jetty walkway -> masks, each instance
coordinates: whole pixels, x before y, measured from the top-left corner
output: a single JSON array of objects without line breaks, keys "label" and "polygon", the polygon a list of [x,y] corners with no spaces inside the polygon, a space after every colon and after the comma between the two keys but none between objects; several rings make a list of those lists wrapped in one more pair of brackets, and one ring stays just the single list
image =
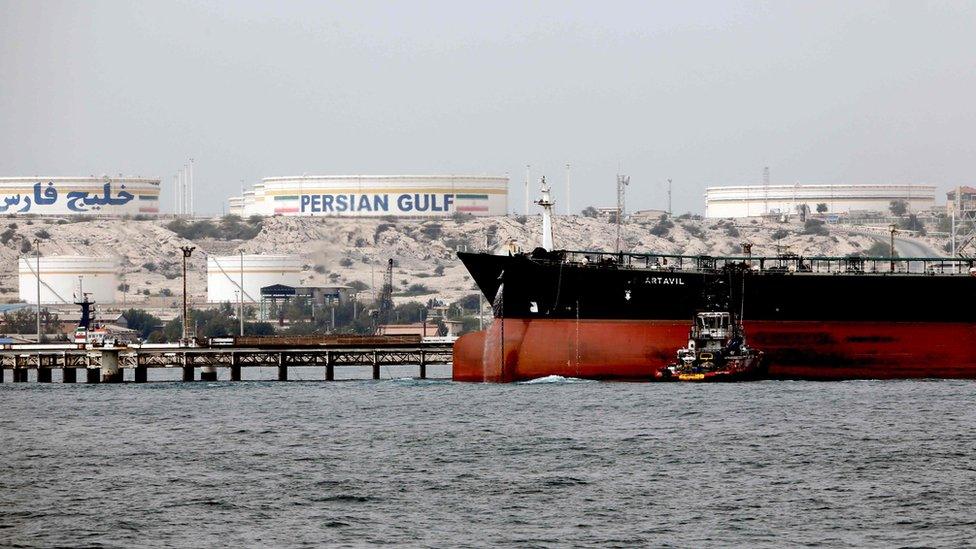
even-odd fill
[{"label": "jetty walkway", "polygon": [[[61,369],[63,383],[76,383],[79,369],[83,371],[87,383],[121,383],[125,368],[134,370],[133,380],[137,383],[146,382],[149,368],[181,368],[183,381],[194,381],[196,369],[200,369],[200,381],[216,381],[218,368],[229,368],[231,381],[241,381],[241,369],[249,367],[276,367],[278,380],[287,381],[289,367],[323,367],[323,380],[333,381],[336,367],[372,368],[372,379],[379,379],[381,366],[418,366],[420,379],[427,379],[427,365],[451,364],[453,343],[445,341],[399,341],[394,338],[374,338],[349,338],[311,344],[287,339],[260,341],[211,340],[206,346],[166,344],[140,344],[120,346],[97,346],[77,344],[6,344],[0,350],[0,383],[6,379],[6,370],[12,370],[12,382],[27,382],[29,370],[36,370],[37,382],[51,382],[53,369]],[[258,340],[265,338],[240,338]]]}]

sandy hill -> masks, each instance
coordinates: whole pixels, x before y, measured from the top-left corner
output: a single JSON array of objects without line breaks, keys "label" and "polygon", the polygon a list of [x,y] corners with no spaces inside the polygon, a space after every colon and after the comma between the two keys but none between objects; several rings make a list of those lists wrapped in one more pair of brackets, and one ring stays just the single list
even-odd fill
[{"label": "sandy hill", "polygon": [[[541,222],[539,216],[426,221],[401,219],[269,218],[249,226],[254,230],[241,239],[230,233],[187,239],[168,227],[171,220],[12,218],[0,223],[0,294],[7,301],[17,301],[17,260],[35,237],[40,239],[42,254],[112,256],[119,259],[121,280],[130,287],[124,296],[128,305],[175,306],[180,287],[180,245],[195,245],[198,249],[190,263],[189,289],[194,301],[204,301],[206,294],[206,254],[233,254],[242,249],[247,253],[294,254],[303,257],[303,283],[315,285],[362,283],[371,287],[381,285],[383,270],[389,258],[395,259],[394,285],[399,293],[418,283],[411,296],[399,296],[397,300],[439,298],[450,302],[475,291],[471,280],[454,255],[457,249],[482,250],[488,233],[493,233],[492,247],[496,249],[512,240],[526,250],[538,245]],[[627,222],[620,231],[623,250],[694,254],[738,254],[741,242],[752,242],[755,255],[774,255],[778,248],[806,255],[843,255],[863,251],[879,240],[877,236],[851,233],[835,228],[827,235],[805,235],[799,225],[685,219],[668,222],[653,220]],[[553,225],[557,248],[613,251],[616,241],[617,228],[603,220],[578,216],[558,217]],[[220,226],[220,219],[207,220],[200,226]],[[116,300],[123,301],[122,290]]]}]

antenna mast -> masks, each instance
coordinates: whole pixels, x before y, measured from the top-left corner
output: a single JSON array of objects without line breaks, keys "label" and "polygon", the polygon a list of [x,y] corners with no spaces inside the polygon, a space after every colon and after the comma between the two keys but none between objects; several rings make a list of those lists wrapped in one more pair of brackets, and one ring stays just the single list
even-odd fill
[{"label": "antenna mast", "polygon": [[546,182],[544,175],[540,181],[541,198],[535,202],[543,208],[542,217],[542,247],[548,251],[552,251],[553,247],[552,218],[553,207],[555,203],[551,201],[550,196],[551,188]]},{"label": "antenna mast", "polygon": [[374,335],[380,332],[381,326],[391,324],[391,317],[394,307],[392,298],[393,288],[393,271],[394,261],[391,257],[388,261],[387,267],[384,273],[384,282],[379,300],[379,308],[376,318],[376,325],[374,328]]},{"label": "antenna mast", "polygon": [[616,216],[617,228],[616,251],[619,253],[621,250],[620,246],[621,242],[621,228],[622,220],[626,213],[625,206],[625,188],[629,185],[630,177],[625,175],[621,175],[617,174],[617,214]]}]

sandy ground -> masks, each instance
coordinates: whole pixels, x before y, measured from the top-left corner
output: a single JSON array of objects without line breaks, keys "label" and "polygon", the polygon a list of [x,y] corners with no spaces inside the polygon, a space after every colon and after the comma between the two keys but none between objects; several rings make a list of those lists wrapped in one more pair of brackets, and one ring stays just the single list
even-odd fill
[{"label": "sandy ground", "polygon": [[[0,246],[0,300],[17,302],[17,263],[23,240],[41,237],[42,255],[87,255],[116,257],[120,265],[120,280],[130,286],[129,292],[117,292],[116,302],[139,307],[175,307],[180,290],[180,246],[191,245],[198,247],[189,264],[188,284],[192,302],[206,301],[206,254],[235,254],[241,248],[247,253],[296,254],[303,259],[302,283],[313,285],[348,284],[358,280],[371,288],[381,286],[387,259],[395,259],[394,286],[399,293],[412,284],[424,284],[431,294],[395,297],[396,301],[438,299],[450,302],[476,291],[470,278],[455,256],[456,249],[483,250],[487,233],[493,232],[492,248],[496,251],[511,240],[528,251],[539,244],[541,217],[526,218],[508,217],[429,221],[401,219],[267,218],[259,235],[250,240],[184,240],[166,228],[167,220],[143,220],[101,219],[82,221],[48,218],[8,218],[0,221],[0,230],[10,229],[8,241]],[[744,241],[753,244],[753,255],[774,255],[783,250],[804,255],[841,256],[861,251],[878,241],[878,236],[853,233],[834,227],[829,236],[803,235],[800,225],[741,221],[675,219],[669,231],[652,234],[659,220],[630,221],[621,228],[622,250],[711,255],[738,254]],[[616,245],[617,227],[602,220],[577,216],[557,217],[554,223],[556,248],[613,251]],[[772,238],[777,230],[790,233],[779,241]],[[173,296],[161,296],[167,289]]]}]

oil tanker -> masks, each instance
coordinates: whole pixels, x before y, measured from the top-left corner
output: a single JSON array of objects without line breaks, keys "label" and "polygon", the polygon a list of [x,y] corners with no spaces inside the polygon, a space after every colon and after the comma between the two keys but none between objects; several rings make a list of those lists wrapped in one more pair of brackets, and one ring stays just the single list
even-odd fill
[{"label": "oil tanker", "polygon": [[[976,263],[971,259],[754,256],[719,257],[548,250],[552,235],[543,236],[544,245],[530,253],[495,255],[483,252],[457,254],[494,310],[494,321],[487,330],[463,335],[454,346],[453,379],[460,381],[508,382],[553,375],[608,380],[645,380],[670,360],[686,342],[690,320],[702,306],[706,288],[718,281],[725,281],[732,302],[741,306],[741,321],[752,345],[765,353],[770,378],[820,380],[919,378],[976,378]],[[544,191],[544,229],[549,204]]]}]

